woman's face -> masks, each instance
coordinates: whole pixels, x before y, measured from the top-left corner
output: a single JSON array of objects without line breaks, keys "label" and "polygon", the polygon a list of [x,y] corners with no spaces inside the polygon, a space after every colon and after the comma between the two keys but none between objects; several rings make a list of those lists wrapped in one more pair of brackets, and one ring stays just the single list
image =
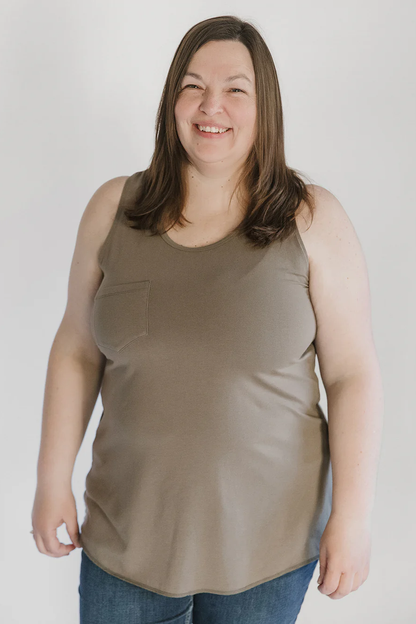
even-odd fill
[{"label": "woman's face", "polygon": [[[255,75],[249,51],[241,42],[231,41],[210,41],[199,49],[192,58],[180,86],[180,92],[175,108],[175,116],[178,136],[191,161],[196,165],[222,163],[226,165],[241,165],[247,157],[252,147],[256,133],[256,106]],[[196,124],[212,127],[230,128],[227,132],[220,134],[213,134],[199,131]],[[234,77],[238,74],[243,74],[247,77]]]}]

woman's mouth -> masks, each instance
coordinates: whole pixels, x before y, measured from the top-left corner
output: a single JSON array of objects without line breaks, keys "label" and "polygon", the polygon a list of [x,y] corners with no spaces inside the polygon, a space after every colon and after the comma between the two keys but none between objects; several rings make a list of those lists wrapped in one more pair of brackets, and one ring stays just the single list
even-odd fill
[{"label": "woman's mouth", "polygon": [[218,139],[228,134],[228,133],[233,129],[229,128],[225,131],[217,132],[219,131],[210,131],[200,130],[200,127],[203,128],[205,127],[203,126],[198,127],[198,124],[193,124],[193,127],[198,135],[210,139]]}]

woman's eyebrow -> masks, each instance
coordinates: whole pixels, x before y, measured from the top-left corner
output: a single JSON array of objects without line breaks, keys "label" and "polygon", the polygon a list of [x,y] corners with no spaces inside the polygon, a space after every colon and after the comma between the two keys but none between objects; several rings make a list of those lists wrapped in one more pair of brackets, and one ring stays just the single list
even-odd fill
[{"label": "woman's eyebrow", "polygon": [[[243,73],[240,73],[229,77],[224,81],[227,83],[239,78],[245,79],[247,81],[251,84],[251,80]],[[192,72],[187,72],[184,76],[184,77],[189,76],[189,77],[193,77],[202,81],[202,76],[196,73]]]}]

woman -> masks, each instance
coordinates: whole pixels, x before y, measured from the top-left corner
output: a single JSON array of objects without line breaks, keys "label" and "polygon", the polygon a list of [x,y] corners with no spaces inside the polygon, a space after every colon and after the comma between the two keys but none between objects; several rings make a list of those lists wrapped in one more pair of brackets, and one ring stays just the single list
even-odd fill
[{"label": "woman", "polygon": [[[337,199],[321,186],[307,185],[285,164],[281,100],[274,63],[265,43],[253,25],[227,15],[196,24],[180,43],[169,72],[159,110],[155,152],[148,170],[108,181],[95,192],[81,220],[71,271],[67,309],[53,345],[46,384],[43,431],[38,468],[38,484],[32,517],[35,542],[41,553],[58,557],[82,546],[79,592],[81,623],[161,622],[234,624],[295,622],[316,565],[320,560],[319,591],[335,600],[361,587],[369,574],[371,512],[373,504],[382,402],[380,374],[371,331],[368,281],[363,253],[352,225]],[[71,483],[72,469],[100,388],[104,410],[94,439],[92,467],[86,478],[86,512],[80,535]],[[316,352],[328,399],[328,425],[319,403],[319,386],[314,369]],[[55,530],[64,520],[73,545],[59,544]]]}]

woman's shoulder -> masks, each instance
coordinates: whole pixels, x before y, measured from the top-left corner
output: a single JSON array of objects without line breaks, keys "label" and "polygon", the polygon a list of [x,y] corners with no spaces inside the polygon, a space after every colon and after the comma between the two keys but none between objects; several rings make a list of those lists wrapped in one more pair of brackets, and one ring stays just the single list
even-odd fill
[{"label": "woman's shoulder", "polygon": [[86,253],[95,259],[95,263],[98,268],[98,254],[112,227],[126,181],[131,176],[119,176],[106,181],[98,187],[89,200],[83,212],[78,231],[78,238],[79,244],[86,248]]},{"label": "woman's shoulder", "polygon": [[99,248],[104,241],[111,228],[115,218],[125,184],[127,180],[130,176],[118,176],[103,183],[95,192],[89,202],[85,210],[86,219],[91,223],[91,230],[94,234]]},{"label": "woman's shoulder", "polygon": [[312,215],[308,205],[303,200],[299,206],[295,217],[299,232],[309,257],[310,263],[316,260],[318,252],[323,247],[330,236],[334,236],[341,235],[345,228],[352,227],[351,222],[345,210],[340,202],[331,191],[321,186],[314,184],[307,184],[307,188],[313,199],[314,209]]}]

